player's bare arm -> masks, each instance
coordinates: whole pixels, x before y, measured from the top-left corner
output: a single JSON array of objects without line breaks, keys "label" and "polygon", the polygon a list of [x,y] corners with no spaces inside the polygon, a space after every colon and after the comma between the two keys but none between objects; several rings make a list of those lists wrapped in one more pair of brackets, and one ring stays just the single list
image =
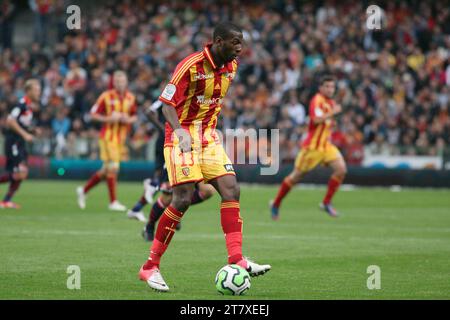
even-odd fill
[{"label": "player's bare arm", "polygon": [[120,123],[128,125],[135,123],[138,119],[137,115],[131,115],[131,116],[126,114],[122,114],[120,118]]},{"label": "player's bare arm", "polygon": [[314,120],[313,120],[315,124],[320,124],[328,120],[329,119],[333,118],[333,117],[341,112],[342,112],[342,106],[339,104],[335,104],[333,107],[332,111],[323,115],[315,115]]},{"label": "player's bare arm", "polygon": [[40,136],[41,136],[43,132],[42,131],[41,127],[34,127],[32,130],[32,131],[34,135],[39,137]]},{"label": "player's bare arm", "polygon": [[8,117],[6,121],[7,126],[21,136],[22,136],[25,141],[29,142],[33,141],[34,137],[33,135],[29,133],[21,127],[18,123],[13,117],[9,116]]},{"label": "player's bare arm", "polygon": [[103,115],[94,112],[92,113],[91,114],[91,119],[94,121],[102,123],[118,123],[121,119],[122,117],[120,113],[114,112],[109,116]]},{"label": "player's bare arm", "polygon": [[192,140],[190,134],[186,130],[181,127],[178,116],[174,107],[169,105],[164,105],[162,111],[165,118],[174,131],[177,136],[179,140],[179,146],[182,152],[190,152],[192,149],[191,142]]},{"label": "player's bare arm", "polygon": [[160,132],[164,132],[164,124],[163,124],[158,120],[157,116],[154,111],[152,111],[150,107],[149,107],[144,110],[144,112],[145,114],[150,121]]}]

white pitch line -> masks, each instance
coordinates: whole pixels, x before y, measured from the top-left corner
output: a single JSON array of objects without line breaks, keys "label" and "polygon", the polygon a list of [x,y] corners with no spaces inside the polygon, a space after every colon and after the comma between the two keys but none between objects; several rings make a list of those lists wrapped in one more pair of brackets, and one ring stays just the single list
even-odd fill
[{"label": "white pitch line", "polygon": [[[444,238],[429,238],[407,237],[388,237],[385,235],[380,235],[380,237],[358,237],[354,236],[347,238],[343,236],[321,236],[299,235],[260,235],[244,234],[244,239],[269,240],[310,240],[315,241],[319,240],[326,241],[339,241],[340,243],[344,243],[348,241],[355,242],[362,242],[366,241],[373,242],[377,242],[381,244],[391,243],[389,242],[398,243],[405,241],[430,242],[430,243],[441,242],[450,243],[450,239]],[[16,235],[19,233],[23,234],[46,235],[65,235],[84,236],[88,235],[105,236],[127,236],[131,234],[127,232],[84,231],[82,230],[30,230],[25,229],[17,232],[3,232],[2,236]],[[176,237],[181,240],[195,240],[199,239],[222,240],[224,238],[223,234],[195,233],[180,233]]]}]

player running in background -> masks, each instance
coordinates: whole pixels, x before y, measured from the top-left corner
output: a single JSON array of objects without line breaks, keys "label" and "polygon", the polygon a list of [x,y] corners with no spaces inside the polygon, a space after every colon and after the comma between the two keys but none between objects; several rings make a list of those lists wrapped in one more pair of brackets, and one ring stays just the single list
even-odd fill
[{"label": "player running in background", "polygon": [[[172,189],[168,181],[167,169],[164,166],[164,143],[165,131],[163,123],[165,120],[161,110],[162,102],[158,100],[144,111],[147,116],[159,131],[155,147],[155,171],[152,179],[145,179],[143,183],[144,185],[144,193],[131,210],[128,211],[127,216],[132,219],[136,219],[147,223],[142,233],[143,237],[146,241],[153,241],[155,225],[166,208],[170,203],[172,198]],[[191,200],[191,204],[198,204],[208,199],[213,195],[215,190],[211,185],[200,182],[196,187],[193,196]],[[146,204],[153,203],[153,196],[157,191],[161,191],[161,194],[153,205],[149,215],[148,223],[142,210]],[[180,222],[176,227],[177,231],[182,226]]]},{"label": "player running in background", "polygon": [[184,214],[190,206],[196,183],[203,181],[210,183],[218,192],[222,199],[220,212],[222,229],[225,235],[225,240],[228,253],[228,263],[237,264],[247,269],[251,276],[257,276],[270,270],[270,265],[259,265],[246,259],[242,253],[242,219],[240,215],[239,189],[232,164],[219,140],[215,129],[222,102],[236,73],[238,64],[236,58],[242,51],[243,35],[240,28],[230,23],[223,23],[216,26],[213,36],[213,43],[206,45],[202,51],[191,54],[179,63],[170,81],[159,98],[164,103],[163,110],[166,121],[164,156],[173,193],[172,200],[159,221],[148,259],[139,272],[139,277],[152,288],[159,291],[168,291],[169,289],[160,272],[160,259],[168,247],[175,232],[175,227],[181,220]]},{"label": "player running in background", "polygon": [[148,203],[153,203],[153,198],[159,188],[164,171],[164,156],[163,152],[164,144],[164,131],[165,131],[163,123],[165,121],[161,111],[162,103],[158,100],[150,106],[144,109],[144,113],[157,129],[158,131],[158,136],[155,145],[155,167],[152,179],[145,179],[143,183],[144,187],[144,192],[140,199],[136,203],[132,209],[127,212],[127,216],[133,219],[137,219],[141,221],[146,221],[145,217],[142,211],[143,207]]},{"label": "player running in background", "polygon": [[38,133],[38,129],[34,127],[33,112],[39,110],[39,103],[41,92],[41,86],[38,80],[34,79],[30,79],[25,82],[24,89],[25,95],[13,109],[8,116],[6,122],[5,141],[6,169],[7,173],[0,176],[0,183],[5,183],[9,182],[9,188],[2,202],[0,202],[0,208],[8,208],[19,209],[19,205],[11,201],[14,195],[19,188],[22,181],[26,179],[28,175],[26,142],[32,142],[34,138],[33,133]]},{"label": "player running in background", "polygon": [[165,131],[163,123],[165,121],[161,111],[162,102],[158,100],[151,105],[151,106],[144,109],[144,113],[157,129],[158,131],[158,136],[155,145],[155,167],[152,179],[145,179],[143,183],[144,188],[144,192],[140,199],[136,203],[131,210],[128,210],[127,215],[130,219],[135,219],[146,222],[145,216],[142,210],[146,204],[153,203],[153,197],[159,189],[164,172],[164,156],[163,152],[164,144],[164,131]]},{"label": "player running in background", "polygon": [[77,187],[78,202],[80,209],[86,208],[86,196],[89,191],[105,178],[106,180],[109,193],[110,203],[108,209],[116,211],[125,211],[126,207],[117,200],[116,191],[117,178],[119,170],[122,153],[131,124],[137,121],[136,113],[137,109],[135,96],[127,90],[128,81],[126,74],[122,71],[115,71],[113,75],[113,89],[103,92],[91,110],[91,117],[93,121],[102,123],[99,142],[100,152],[100,157],[103,162],[102,168],[94,174],[87,182],[84,187]]},{"label": "player running in background", "polygon": [[347,171],[345,162],[338,148],[330,142],[331,129],[334,122],[333,117],[342,111],[341,106],[332,99],[334,95],[336,87],[336,82],[333,76],[324,76],[320,82],[319,92],[312,98],[309,108],[309,125],[307,137],[302,144],[301,150],[297,156],[295,162],[294,169],[283,181],[275,199],[271,204],[271,215],[274,220],[279,219],[279,208],[283,199],[295,184],[299,183],[306,173],[310,171],[320,164],[332,167],[333,172],[328,183],[328,190],[320,206],[324,210],[330,215],[337,218],[338,214],[331,204],[332,199],[345,177]]}]

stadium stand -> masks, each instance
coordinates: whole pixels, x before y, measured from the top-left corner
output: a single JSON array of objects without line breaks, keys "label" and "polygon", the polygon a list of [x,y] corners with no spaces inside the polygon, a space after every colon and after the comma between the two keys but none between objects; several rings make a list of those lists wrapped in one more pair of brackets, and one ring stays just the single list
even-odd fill
[{"label": "stadium stand", "polygon": [[[96,2],[95,9],[82,13],[82,30],[70,31],[65,26],[64,1],[30,1],[27,8],[20,7],[9,1],[2,1],[0,65],[0,126],[4,126],[7,112],[23,94],[23,82],[30,77],[38,77],[43,85],[42,106],[38,121],[44,131],[33,147],[32,154],[59,158],[94,159],[98,156],[96,127],[90,123],[88,113],[98,94],[110,85],[110,74],[117,68],[125,70],[130,78],[130,88],[137,96],[139,106],[148,105],[157,98],[178,61],[193,51],[200,50],[207,41],[214,24],[221,20],[236,20],[245,31],[246,47],[240,62],[240,73],[224,106],[219,128],[280,128],[280,155],[284,162],[292,162],[298,150],[300,140],[306,129],[308,100],[316,89],[316,80],[322,73],[331,72],[338,77],[337,100],[341,102],[345,111],[338,121],[333,139],[340,148],[349,164],[360,165],[365,155],[441,155],[450,141],[450,8],[447,1],[424,2],[420,1],[384,1],[385,12],[383,32],[366,30],[365,2],[335,1],[301,2],[293,1],[221,1],[160,2],[132,1]],[[142,114],[128,145],[130,159],[146,159],[148,146],[156,131]],[[31,13],[36,22],[31,43],[16,47],[20,36],[14,29],[20,28],[18,16]]]}]

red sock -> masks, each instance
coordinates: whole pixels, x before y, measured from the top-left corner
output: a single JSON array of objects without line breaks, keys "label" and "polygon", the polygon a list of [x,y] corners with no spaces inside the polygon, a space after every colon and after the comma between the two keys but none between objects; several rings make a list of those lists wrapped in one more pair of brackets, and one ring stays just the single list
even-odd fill
[{"label": "red sock", "polygon": [[12,200],[12,198],[16,192],[19,188],[22,181],[23,180],[13,180],[15,179],[11,180],[8,191],[3,200],[4,202],[8,202]]},{"label": "red sock", "polygon": [[110,175],[112,176],[107,176],[106,180],[107,180],[108,191],[109,193],[110,203],[116,201],[116,186],[117,176],[115,175]]},{"label": "red sock", "polygon": [[98,173],[96,172],[95,174],[91,176],[91,177],[86,184],[84,188],[84,193],[86,193],[92,188],[98,184],[102,179]]},{"label": "red sock", "polygon": [[11,178],[11,174],[10,173],[6,173],[1,176],[0,177],[0,183],[4,183],[9,182]]},{"label": "red sock", "polygon": [[240,216],[240,206],[238,201],[223,201],[221,205],[221,223],[222,227],[225,237],[228,254],[228,263],[232,264],[238,262],[243,258],[242,253],[242,231],[243,221]]},{"label": "red sock", "polygon": [[328,204],[330,203],[333,196],[338,189],[342,181],[338,178],[334,176],[331,176],[328,183],[328,189],[323,201],[324,204]]},{"label": "red sock", "polygon": [[184,213],[177,210],[171,206],[170,206],[165,209],[164,213],[159,221],[154,240],[151,247],[150,254],[149,258],[147,262],[144,266],[144,269],[149,269],[155,266],[159,266],[161,256],[163,255],[167,248],[175,232],[175,227],[180,221]]},{"label": "red sock", "polygon": [[288,177],[286,177],[283,181],[280,187],[277,195],[273,203],[273,206],[278,207],[280,206],[281,202],[283,199],[291,189],[292,187],[292,182],[290,178]]},{"label": "red sock", "polygon": [[164,253],[169,245],[165,244],[164,244],[157,239],[155,238],[152,243],[152,246],[150,250],[150,254],[148,259],[146,263],[144,264],[143,269],[146,270],[150,269],[156,266],[157,267],[159,268],[160,261],[161,257]]}]

